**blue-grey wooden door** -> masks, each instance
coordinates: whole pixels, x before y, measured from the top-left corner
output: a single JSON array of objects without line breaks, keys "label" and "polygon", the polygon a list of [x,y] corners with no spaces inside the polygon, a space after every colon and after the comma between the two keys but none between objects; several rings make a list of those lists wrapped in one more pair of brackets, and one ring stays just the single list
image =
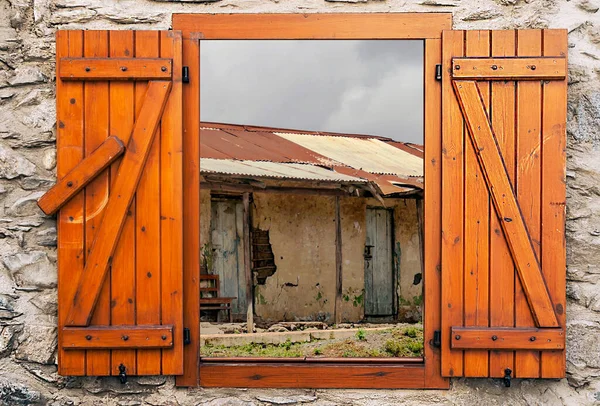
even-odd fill
[{"label": "blue-grey wooden door", "polygon": [[365,265],[365,316],[393,316],[394,310],[394,285],[392,252],[393,246],[393,212],[389,210],[380,208],[367,208],[366,222]]},{"label": "blue-grey wooden door", "polygon": [[213,266],[212,273],[218,275],[220,280],[220,288],[219,297],[237,297],[232,303],[232,312],[235,318],[245,319],[247,310],[246,295],[246,286],[244,270],[243,214],[243,204],[241,200],[227,199],[212,200],[211,221],[211,233],[213,253]]}]

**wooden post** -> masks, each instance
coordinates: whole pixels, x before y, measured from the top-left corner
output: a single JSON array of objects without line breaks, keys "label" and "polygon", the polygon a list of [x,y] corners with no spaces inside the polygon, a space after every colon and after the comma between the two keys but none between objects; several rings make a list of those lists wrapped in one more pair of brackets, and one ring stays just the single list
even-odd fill
[{"label": "wooden post", "polygon": [[247,332],[252,333],[254,328],[253,317],[253,278],[251,266],[251,248],[250,229],[251,225],[250,206],[250,193],[246,191],[243,195],[243,204],[244,208],[243,221],[244,256],[244,265],[246,284],[247,319]]},{"label": "wooden post", "polygon": [[342,321],[342,249],[342,230],[341,225],[340,202],[340,196],[335,196],[335,224],[336,232],[335,236],[336,256],[336,292],[334,318],[336,324],[340,324]]}]

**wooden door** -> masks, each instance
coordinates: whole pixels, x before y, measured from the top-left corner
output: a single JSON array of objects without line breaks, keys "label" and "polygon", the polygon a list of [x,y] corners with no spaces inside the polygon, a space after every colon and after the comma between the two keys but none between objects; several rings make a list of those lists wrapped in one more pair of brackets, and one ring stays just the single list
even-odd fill
[{"label": "wooden door", "polygon": [[366,225],[367,229],[364,255],[365,263],[365,317],[371,317],[394,316],[394,288],[393,265],[393,232],[392,211],[380,208],[367,208],[366,217]]},{"label": "wooden door", "polygon": [[57,31],[57,168],[58,182],[38,203],[46,213],[58,212],[58,277],[59,373],[63,375],[177,375],[183,373],[183,263],[182,128],[181,33],[173,31]]},{"label": "wooden door", "polygon": [[509,31],[445,31],[442,38],[443,75],[442,90],[442,375],[447,376],[543,378],[559,378],[565,376],[565,186],[567,34],[564,30],[513,30]]},{"label": "wooden door", "polygon": [[245,319],[247,310],[246,295],[246,286],[244,262],[244,250],[245,250],[243,234],[243,204],[241,200],[227,199],[217,199],[212,201],[211,228],[211,240],[213,252],[213,266],[212,273],[219,276],[220,282],[220,289],[219,296],[224,297],[235,297],[232,303],[232,312],[235,318]]}]

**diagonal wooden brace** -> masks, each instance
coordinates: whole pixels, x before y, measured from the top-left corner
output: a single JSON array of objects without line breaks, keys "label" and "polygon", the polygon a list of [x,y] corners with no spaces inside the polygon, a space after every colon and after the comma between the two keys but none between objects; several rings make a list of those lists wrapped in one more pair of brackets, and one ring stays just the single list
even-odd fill
[{"label": "diagonal wooden brace", "polygon": [[48,215],[52,215],[56,212],[115,160],[125,152],[125,147],[121,140],[116,137],[112,136],[106,139],[102,144],[65,176],[54,186],[43,195],[38,201],[38,205],[43,212]]},{"label": "diagonal wooden brace", "polygon": [[171,82],[163,81],[150,81],[139,115],[136,121],[105,210],[103,218],[79,281],[71,304],[67,313],[66,326],[85,326],[89,325],[95,305],[99,297],[102,285],[110,265],[130,205],[132,201],[144,167],[171,88]]},{"label": "diagonal wooden brace", "polygon": [[475,81],[453,81],[453,86],[469,131],[470,137],[502,227],[535,322],[538,327],[555,327],[559,326],[547,288],[519,205],[509,180],[509,176],[483,103],[481,95]]}]

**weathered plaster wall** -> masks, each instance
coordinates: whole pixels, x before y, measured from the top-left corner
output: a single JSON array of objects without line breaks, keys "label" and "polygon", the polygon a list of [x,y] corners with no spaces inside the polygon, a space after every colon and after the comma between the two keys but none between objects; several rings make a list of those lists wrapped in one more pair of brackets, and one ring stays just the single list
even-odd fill
[{"label": "weathered plaster wall", "polygon": [[[151,405],[166,404],[246,405],[304,403],[317,405],[400,404],[472,404],[587,405],[600,403],[600,211],[598,205],[600,193],[600,17],[598,0],[226,0],[204,3],[200,0],[0,0],[0,367],[0,403],[9,404],[37,403],[58,405],[89,404]],[[483,380],[454,380],[451,391],[227,390],[174,390],[172,378],[140,378],[123,387],[114,379],[74,379],[58,377],[55,372],[56,308],[55,224],[53,219],[44,217],[35,207],[34,201],[54,180],[54,31],[59,28],[119,29],[168,28],[172,12],[272,12],[301,13],[324,12],[375,12],[444,11],[454,13],[454,28],[483,29],[561,27],[569,29],[570,59],[567,228],[568,246],[568,379],[557,381],[516,381],[511,389],[503,389],[498,382]]]},{"label": "weathered plaster wall", "polygon": [[[255,193],[252,207],[253,227],[268,231],[277,269],[264,285],[257,285],[255,289],[255,313],[258,318],[268,322],[283,321],[321,321],[333,323],[335,304],[335,235],[334,198],[326,196],[305,196]],[[342,321],[357,322],[364,318],[364,260],[363,255],[366,236],[366,206],[382,206],[376,199],[342,198],[341,204],[343,300]],[[403,315],[419,320],[418,299],[421,294],[422,284],[413,285],[414,274],[420,272],[420,253],[415,200],[386,199],[386,206],[394,209],[394,247],[398,263],[395,270],[401,275],[397,294],[403,298]]]},{"label": "weathered plaster wall", "polygon": [[277,269],[274,275],[268,277],[264,285],[258,285],[255,290],[256,315],[266,321],[293,321],[304,320],[333,321],[335,298],[335,245],[334,198],[326,196],[311,196],[255,193],[253,204],[253,227],[268,231]]}]

